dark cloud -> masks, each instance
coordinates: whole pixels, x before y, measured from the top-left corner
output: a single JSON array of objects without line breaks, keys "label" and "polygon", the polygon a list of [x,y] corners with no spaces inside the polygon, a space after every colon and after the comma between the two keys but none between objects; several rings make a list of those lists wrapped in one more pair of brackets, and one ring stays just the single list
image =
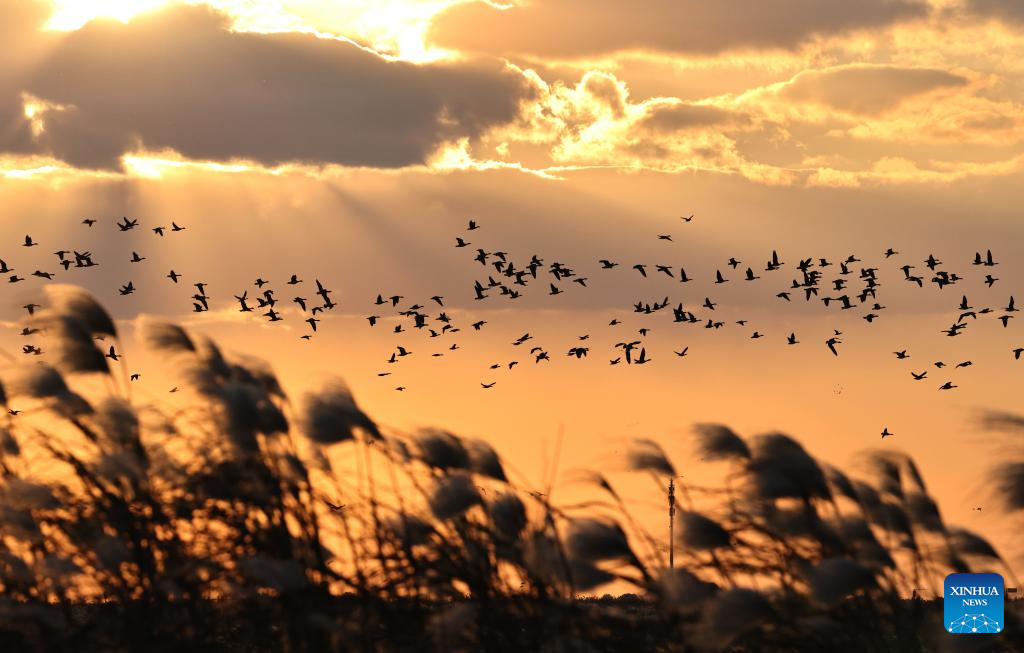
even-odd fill
[{"label": "dark cloud", "polygon": [[736,117],[728,111],[717,107],[681,103],[679,104],[654,107],[640,122],[640,126],[656,132],[672,132],[695,128],[728,123]]},{"label": "dark cloud", "polygon": [[405,62],[390,62],[349,43],[296,33],[264,34],[231,32],[226,17],[202,7],[177,7],[140,17],[126,25],[115,21],[95,21],[57,41],[14,89],[8,83],[0,110],[22,91],[66,108],[45,113],[45,132],[37,139],[39,149],[79,167],[114,168],[122,154],[140,146],[151,150],[170,148],[192,159],[250,159],[269,165],[295,161],[389,168],[421,163],[443,143],[460,137],[474,138],[492,126],[513,119],[529,90],[522,77],[495,61],[417,65]]},{"label": "dark cloud", "polygon": [[0,0],[0,80],[0,152],[19,154],[29,154],[35,147],[32,141],[30,124],[24,113],[23,101],[20,94],[21,76],[31,63],[44,37],[38,31],[49,15],[50,9],[46,2],[29,0]]},{"label": "dark cloud", "polygon": [[437,45],[467,51],[564,57],[580,57],[627,50],[648,50],[697,54],[714,54],[729,50],[793,48],[814,37],[831,35],[864,28],[877,28],[927,15],[928,3],[917,0],[604,0],[539,0],[503,11],[482,2],[455,6],[436,18],[429,36]]},{"label": "dark cloud", "polygon": [[779,94],[790,100],[815,102],[848,112],[870,115],[879,114],[894,108],[907,98],[942,88],[959,87],[969,83],[966,78],[946,71],[920,68],[906,68],[887,66],[851,65],[819,71],[809,71],[801,73],[783,87]]},{"label": "dark cloud", "polygon": [[1024,3],[1019,0],[968,0],[967,5],[967,9],[972,13],[982,16],[995,18],[1016,23],[1024,23]]}]

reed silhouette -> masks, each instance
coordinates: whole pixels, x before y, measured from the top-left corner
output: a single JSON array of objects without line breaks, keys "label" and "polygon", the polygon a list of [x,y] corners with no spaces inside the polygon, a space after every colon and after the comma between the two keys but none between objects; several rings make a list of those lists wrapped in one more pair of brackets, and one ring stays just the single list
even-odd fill
[{"label": "reed silhouette", "polygon": [[[907,598],[923,587],[940,596],[943,576],[954,571],[997,570],[1016,585],[1012,568],[982,536],[946,524],[913,459],[890,451],[866,453],[868,475],[860,479],[816,460],[793,438],[776,432],[745,439],[724,425],[699,424],[692,435],[701,456],[727,467],[722,486],[704,487],[686,482],[656,440],[635,440],[625,456],[632,471],[650,476],[667,503],[670,486],[676,490],[673,561],[664,542],[643,526],[605,475],[588,473],[594,499],[565,506],[552,500],[552,488],[533,488],[518,479],[491,445],[437,428],[408,433],[383,426],[364,412],[342,381],[333,382],[293,402],[268,366],[251,358],[225,355],[217,345],[176,325],[149,320],[139,325],[146,346],[159,352],[179,377],[174,403],[144,402],[131,396],[124,348],[109,314],[82,289],[58,287],[32,319],[49,339],[47,363],[12,364],[0,376],[0,403],[20,407],[0,428],[0,650],[179,650],[186,646],[253,651],[547,650],[554,651],[859,651],[1011,650],[1022,634],[1021,616],[1011,602],[1001,637],[955,638],[944,632],[939,603]],[[1009,510],[1024,510],[1024,463],[1009,461],[995,474]],[[75,389],[84,375],[101,377],[107,391],[95,397]],[[1020,430],[1024,418],[991,414],[986,427]],[[593,598],[609,582],[631,593],[613,600]],[[111,338],[120,360],[103,355]]]}]

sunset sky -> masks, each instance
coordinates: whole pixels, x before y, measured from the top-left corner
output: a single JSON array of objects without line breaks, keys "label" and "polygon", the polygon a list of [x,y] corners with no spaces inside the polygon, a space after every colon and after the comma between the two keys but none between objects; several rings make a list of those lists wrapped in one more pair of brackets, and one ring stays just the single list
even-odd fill
[{"label": "sunset sky", "polygon": [[[395,428],[434,425],[489,439],[538,486],[560,429],[564,430],[563,468],[619,469],[626,437],[660,439],[689,480],[709,480],[716,470],[689,456],[688,430],[694,422],[724,422],[746,435],[778,430],[793,434],[824,459],[846,465],[866,448],[893,447],[915,456],[949,518],[1012,548],[1010,525],[988,510],[985,470],[998,457],[1001,440],[976,428],[982,410],[1023,411],[1024,365],[1011,351],[1024,345],[1024,316],[1003,327],[996,319],[1012,294],[1024,305],[1024,226],[1020,214],[1024,164],[1024,4],[1017,0],[682,0],[482,2],[459,0],[209,0],[0,0],[0,256],[24,275],[36,269],[57,271],[55,249],[92,250],[100,267],[56,275],[56,281],[85,285],[111,309],[129,333],[139,314],[169,316],[237,351],[266,357],[296,395],[324,375],[344,376],[368,414]],[[881,317],[868,325],[864,313],[775,298],[794,278],[798,259],[825,257],[836,264],[850,254],[879,269]],[[563,263],[590,280],[551,298],[544,277],[516,300],[473,301],[473,281],[487,276],[473,257],[476,247]],[[296,310],[274,325],[238,313],[233,298],[262,276],[286,294],[289,275],[324,281],[339,304],[311,341]],[[463,332],[433,342],[422,333],[390,334],[397,319],[372,303],[378,293],[403,295],[403,306],[440,294]],[[695,310],[707,295],[719,303],[720,331],[672,324],[670,315],[634,316],[631,305],[665,298]],[[23,304],[38,297],[45,281],[35,279],[1,288],[5,347],[17,352]],[[649,366],[609,366],[615,344],[646,326]],[[139,395],[162,400],[170,382],[141,351],[131,362],[146,375]],[[964,293],[975,307],[995,309],[957,338],[945,337]],[[925,273],[929,253],[965,279],[940,291]],[[537,364],[511,341],[527,331],[551,353],[552,362]],[[207,282],[212,311],[191,314],[192,282]],[[655,264],[683,266],[694,281],[684,286],[652,271]],[[975,252],[991,248],[1000,265],[983,270],[971,265]],[[592,351],[583,361],[564,355],[586,333]],[[159,239],[149,229],[174,220],[188,229]],[[924,290],[902,280],[904,263],[926,276]],[[824,345],[834,328],[845,332],[837,358]],[[397,365],[384,362],[399,343],[415,353]],[[138,217],[142,229],[120,234],[113,221]],[[787,265],[776,273],[762,271],[774,248]],[[636,485],[630,496],[654,502],[647,486]],[[741,280],[747,265],[763,277],[753,284]],[[646,281],[629,267],[637,262],[652,268]],[[711,283],[718,268],[731,277],[721,288]],[[130,297],[116,292],[129,279],[139,290]],[[185,275],[177,287],[164,277],[171,268]],[[987,272],[1000,279],[991,289],[981,282]],[[29,233],[42,247],[19,247]],[[603,257],[623,265],[600,271]],[[512,371],[488,366],[520,360]],[[365,317],[387,315],[373,330]],[[473,243],[456,250],[456,235]],[[148,260],[129,264],[132,250]]]}]

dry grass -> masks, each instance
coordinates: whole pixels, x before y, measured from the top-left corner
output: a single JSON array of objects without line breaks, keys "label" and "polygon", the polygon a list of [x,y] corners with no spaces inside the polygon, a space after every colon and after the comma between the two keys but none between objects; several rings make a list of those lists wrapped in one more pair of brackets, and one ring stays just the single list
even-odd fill
[{"label": "dry grass", "polygon": [[[946,525],[913,460],[888,453],[869,454],[871,477],[855,478],[817,461],[792,437],[775,433],[747,439],[720,425],[699,425],[693,434],[702,453],[729,466],[722,488],[681,484],[676,567],[668,570],[660,543],[640,526],[607,478],[593,473],[595,500],[578,507],[561,506],[509,477],[498,454],[488,444],[436,429],[410,434],[384,428],[363,412],[344,384],[334,383],[293,404],[266,365],[227,357],[214,345],[172,325],[148,323],[145,340],[173,363],[188,401],[174,408],[132,402],[96,347],[94,336],[118,337],[113,322],[101,307],[80,291],[64,290],[39,317],[60,353],[49,365],[31,364],[8,370],[0,396],[30,407],[0,430],[0,650],[177,650],[188,645],[243,650],[389,650],[934,651],[965,640],[946,636],[935,605],[905,600],[912,588],[937,587],[950,571],[998,570],[1010,580],[1014,574],[991,545],[978,535]],[[664,492],[676,467],[656,441],[636,441],[627,459]],[[999,475],[1010,509],[1020,509],[1021,463],[1006,462]],[[965,638],[992,651],[1022,635],[1020,617],[1010,610],[1002,638]],[[584,600],[613,580],[631,585],[636,598],[611,601]],[[84,397],[73,389],[83,374],[106,378],[107,397]]]}]

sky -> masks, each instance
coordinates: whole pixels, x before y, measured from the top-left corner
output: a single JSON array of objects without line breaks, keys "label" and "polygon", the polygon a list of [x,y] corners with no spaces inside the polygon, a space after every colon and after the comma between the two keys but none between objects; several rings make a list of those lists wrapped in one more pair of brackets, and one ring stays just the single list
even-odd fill
[{"label": "sky", "polygon": [[[1024,366],[1010,351],[1024,345],[1020,317],[1004,328],[990,314],[955,339],[941,334],[956,318],[961,295],[998,312],[1013,292],[1024,302],[1019,189],[1024,178],[1024,6],[1015,0],[682,0],[483,2],[452,0],[320,1],[0,0],[0,257],[22,269],[55,267],[52,250],[91,249],[102,265],[56,277],[91,289],[130,331],[143,313],[175,319],[233,349],[266,357],[297,396],[325,374],[343,376],[370,415],[397,428],[436,425],[491,440],[524,475],[541,486],[563,432],[562,470],[589,467],[619,473],[627,437],[661,440],[688,479],[707,481],[717,472],[691,455],[689,429],[696,422],[723,422],[748,435],[779,430],[797,436],[814,454],[839,465],[856,465],[857,452],[885,445],[916,457],[948,517],[1013,549],[1012,527],[994,511],[972,511],[993,501],[985,475],[1003,443],[976,426],[982,410],[1019,410]],[[825,257],[835,263],[852,254],[879,270],[881,318],[868,325],[861,310],[841,312],[813,302],[781,301],[799,259]],[[233,298],[259,277],[282,283],[292,274],[325,281],[339,304],[311,341],[296,310],[274,326],[238,313]],[[474,301],[472,283],[486,274],[473,257],[476,247],[568,265],[589,281],[552,298],[539,283],[517,300]],[[378,292],[427,305],[436,293],[465,331],[431,342],[423,333],[390,334],[396,318],[372,303]],[[634,316],[631,304],[668,298],[695,311],[707,295],[716,299],[720,331],[672,325],[670,315]],[[0,340],[16,348],[19,311],[46,283],[35,279],[1,290],[6,331]],[[952,288],[906,284],[899,266],[912,263],[920,274],[930,253],[965,279]],[[617,343],[646,325],[649,366],[609,365]],[[132,364],[155,368],[138,392],[159,399],[166,390],[156,362],[139,352]],[[536,364],[512,341],[526,331],[551,352],[551,363]],[[188,283],[207,282],[213,310],[193,315]],[[652,271],[655,263],[685,267],[694,281],[684,286]],[[991,248],[1000,265],[984,271],[970,264],[975,252]],[[583,334],[592,350],[582,361],[564,355]],[[160,239],[148,230],[174,220],[188,228]],[[120,234],[113,220],[137,217],[145,229]],[[845,332],[837,358],[823,344],[835,328]],[[762,272],[774,248],[788,265],[781,272]],[[399,343],[415,353],[397,365],[384,362]],[[627,494],[651,503],[651,489],[636,483]],[[18,247],[27,233],[43,245],[32,251]],[[131,279],[139,291],[123,298],[116,289]],[[185,275],[179,287],[163,277],[171,268]],[[653,268],[646,280],[629,267],[636,262]],[[601,258],[623,263],[613,271],[598,269]],[[763,279],[742,282],[748,264]],[[981,281],[989,271],[1000,280],[989,289]],[[719,268],[731,283],[710,284]],[[489,367],[519,359],[514,370]],[[375,329],[364,318],[385,315]],[[132,250],[148,260],[129,264]],[[454,248],[456,235],[473,246]]]}]

